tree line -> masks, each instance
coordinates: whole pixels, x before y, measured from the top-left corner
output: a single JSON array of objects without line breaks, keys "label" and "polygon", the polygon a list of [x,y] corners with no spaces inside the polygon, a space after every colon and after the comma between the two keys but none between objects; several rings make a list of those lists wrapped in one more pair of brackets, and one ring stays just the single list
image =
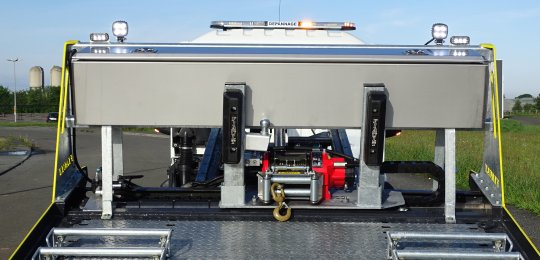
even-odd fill
[{"label": "tree line", "polygon": [[[524,94],[519,96],[515,99],[514,107],[513,105],[512,110],[514,112],[530,112],[536,112],[540,110],[540,94],[535,98],[534,99],[532,95],[528,94]],[[534,103],[532,104],[530,103],[524,104],[519,100],[522,98],[533,98]]]},{"label": "tree line", "polygon": [[[59,86],[47,86],[42,89],[28,90],[23,90],[17,91],[17,111],[20,113],[45,113],[58,111],[58,106],[60,94],[60,90]],[[13,113],[14,101],[14,92],[5,87],[0,85],[0,114],[6,114]],[[524,94],[517,97],[512,110],[514,112],[535,112],[540,110],[540,93],[534,100],[534,104],[522,104],[519,98],[532,98],[533,96],[529,94]]]},{"label": "tree line", "polygon": [[[58,106],[60,95],[60,87],[56,86],[47,86],[42,89],[22,90],[16,92],[17,106],[17,113],[44,113],[58,111]],[[14,103],[14,92],[5,87],[0,85],[0,114],[6,114],[13,113]]]}]

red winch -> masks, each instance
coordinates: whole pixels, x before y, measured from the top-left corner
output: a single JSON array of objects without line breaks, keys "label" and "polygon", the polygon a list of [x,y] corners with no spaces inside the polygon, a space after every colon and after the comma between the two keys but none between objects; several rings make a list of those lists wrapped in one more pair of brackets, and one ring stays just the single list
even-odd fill
[{"label": "red winch", "polygon": [[[330,190],[335,189],[342,189],[347,187],[346,183],[350,182],[354,183],[354,168],[347,169],[347,162],[345,158],[331,154],[325,150],[316,150],[277,150],[265,153],[261,169],[263,173],[272,173],[275,180],[281,180],[286,184],[299,184],[301,181],[295,181],[302,177],[315,176],[311,179],[318,178],[322,183],[322,200],[326,200],[331,199],[331,194]],[[297,189],[289,189],[294,196]],[[286,182],[287,178],[291,181]]]}]

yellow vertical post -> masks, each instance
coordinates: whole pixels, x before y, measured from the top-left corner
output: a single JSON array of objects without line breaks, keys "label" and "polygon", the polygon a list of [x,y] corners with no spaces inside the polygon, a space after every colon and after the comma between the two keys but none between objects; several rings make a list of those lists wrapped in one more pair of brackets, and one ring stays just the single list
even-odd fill
[{"label": "yellow vertical post", "polygon": [[56,180],[58,168],[58,161],[60,140],[60,136],[64,131],[64,125],[67,95],[68,89],[68,72],[66,66],[67,53],[68,47],[77,43],[79,41],[67,41],[64,45],[64,49],[62,61],[63,63],[62,67],[60,93],[59,108],[56,139],[55,156],[53,175],[52,204],[55,200],[56,190]]}]

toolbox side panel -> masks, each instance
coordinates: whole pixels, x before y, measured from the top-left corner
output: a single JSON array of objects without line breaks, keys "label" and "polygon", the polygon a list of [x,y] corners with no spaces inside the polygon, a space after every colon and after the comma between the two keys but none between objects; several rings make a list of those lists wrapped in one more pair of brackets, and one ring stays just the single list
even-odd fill
[{"label": "toolbox side panel", "polygon": [[225,82],[243,82],[247,83],[246,98],[246,127],[258,126],[261,119],[268,118],[274,126],[305,128],[361,128],[363,83],[384,83],[388,92],[387,128],[482,128],[483,124],[487,66],[482,64],[384,64],[284,63],[166,62],[134,62],[74,61],[76,123],[80,125],[170,126],[220,127],[222,122],[222,98]]}]

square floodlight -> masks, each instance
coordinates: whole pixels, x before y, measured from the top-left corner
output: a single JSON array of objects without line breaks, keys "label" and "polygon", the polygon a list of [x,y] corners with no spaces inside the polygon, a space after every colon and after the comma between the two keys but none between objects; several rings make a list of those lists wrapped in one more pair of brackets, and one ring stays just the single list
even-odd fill
[{"label": "square floodlight", "polygon": [[446,39],[448,34],[448,26],[445,24],[441,23],[437,23],[432,25],[432,36],[436,41],[440,41],[442,44],[442,40]]},{"label": "square floodlight", "polygon": [[90,36],[90,41],[93,42],[107,42],[109,39],[109,35],[106,33],[91,33]]},{"label": "square floodlight", "polygon": [[452,36],[450,40],[451,44],[456,45],[469,45],[470,43],[470,37],[468,36]]},{"label": "square floodlight", "polygon": [[115,21],[112,25],[112,29],[113,35],[117,37],[119,41],[123,41],[126,35],[127,37],[128,33],[128,26],[127,22],[123,21]]}]

